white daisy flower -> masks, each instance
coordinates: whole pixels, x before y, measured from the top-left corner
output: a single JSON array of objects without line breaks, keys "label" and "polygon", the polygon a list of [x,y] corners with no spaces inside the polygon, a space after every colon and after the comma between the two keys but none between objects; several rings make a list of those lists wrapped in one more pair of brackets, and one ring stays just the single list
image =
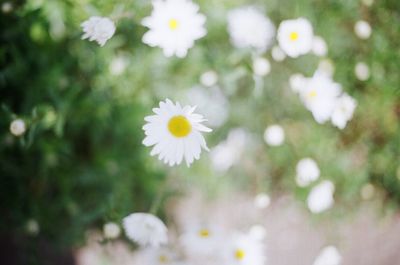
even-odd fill
[{"label": "white daisy flower", "polygon": [[320,213],[327,210],[332,207],[334,203],[333,194],[335,189],[334,184],[330,181],[323,181],[312,189],[308,196],[307,200],[307,204],[309,209],[312,213]]},{"label": "white daisy flower", "polygon": [[328,246],[324,248],[323,248],[316,258],[313,264],[314,265],[337,265],[341,264],[342,258],[339,252],[335,246]]},{"label": "white daisy flower", "polygon": [[150,29],[145,33],[142,40],[146,44],[152,47],[158,46],[162,49],[165,56],[170,57],[174,55],[181,58],[185,57],[189,49],[194,46],[194,41],[201,38],[206,35],[206,30],[204,26],[206,18],[203,14],[198,13],[199,9],[198,5],[189,0],[156,0],[152,1],[153,9],[151,16],[147,17],[142,20],[142,24]]},{"label": "white daisy flower", "polygon": [[120,234],[121,231],[119,225],[113,222],[109,222],[109,223],[104,224],[103,229],[103,233],[105,238],[112,239],[118,238]]},{"label": "white daisy flower", "polygon": [[221,233],[214,227],[207,225],[194,225],[188,229],[180,238],[181,245],[184,249],[186,254],[192,257],[209,257],[215,255],[216,249],[218,249],[222,242]]},{"label": "white daisy flower", "polygon": [[187,166],[200,158],[201,149],[209,150],[207,146],[204,138],[201,132],[211,132],[212,130],[200,123],[205,121],[202,115],[193,113],[196,107],[187,106],[183,107],[177,102],[176,105],[168,99],[165,102],[161,101],[158,108],[154,108],[153,111],[156,115],[147,116],[145,119],[148,123],[143,126],[146,136],[142,143],[146,146],[154,146],[151,152],[151,156],[158,155],[159,159],[170,166],[179,165],[185,159]]},{"label": "white daisy flower", "polygon": [[250,235],[244,234],[235,235],[225,251],[224,257],[225,255],[226,264],[237,265],[264,265],[266,260],[264,253],[264,246],[261,241],[257,239]]},{"label": "white daisy flower", "polygon": [[13,120],[10,125],[10,132],[15,136],[19,136],[23,135],[26,131],[26,127],[25,122],[21,119],[15,119],[17,120]]},{"label": "white daisy flower", "polygon": [[300,93],[306,86],[307,82],[307,78],[303,75],[299,73],[298,73],[291,75],[289,79],[289,84],[292,91],[296,93]]},{"label": "white daisy flower", "polygon": [[266,208],[270,205],[271,201],[271,200],[268,194],[264,193],[259,193],[254,199],[254,204],[257,208],[261,209],[265,209]]},{"label": "white daisy flower", "polygon": [[167,228],[163,222],[157,217],[151,214],[145,213],[134,213],[129,215],[123,219],[123,226],[126,236],[131,240],[137,243],[141,246],[147,246],[158,247],[162,244],[166,244],[168,240],[167,235]]},{"label": "white daisy flower", "polygon": [[254,7],[249,6],[245,6],[229,11],[227,19],[228,19],[228,31],[230,36],[231,42],[236,48],[253,48],[261,52],[266,50],[271,44],[275,34],[275,27],[269,18],[262,13]]},{"label": "white daisy flower", "polygon": [[370,75],[370,72],[369,68],[367,64],[363,62],[358,62],[355,67],[354,71],[357,78],[358,79],[361,81],[365,81],[369,79]]},{"label": "white daisy flower", "polygon": [[253,70],[255,75],[261,76],[265,76],[270,72],[271,68],[270,62],[266,59],[262,57],[258,57],[253,60]]},{"label": "white daisy flower", "polygon": [[275,125],[277,124],[267,127],[264,133],[264,139],[267,144],[271,146],[278,146],[282,145],[285,139],[285,134],[283,128],[279,125]]},{"label": "white daisy flower", "polygon": [[204,72],[200,77],[200,82],[203,86],[207,87],[211,87],[215,85],[218,81],[218,76],[216,72],[212,70],[211,70]]},{"label": "white daisy flower", "polygon": [[371,36],[372,30],[370,25],[367,21],[362,20],[358,21],[357,21],[354,27],[355,35],[361,39],[367,39]]},{"label": "white daisy flower", "polygon": [[137,251],[137,255],[135,260],[139,263],[135,263],[133,264],[155,265],[167,265],[165,264],[173,265],[177,265],[178,263],[176,262],[177,258],[175,253],[169,249],[164,247],[162,248],[148,248]]},{"label": "white daisy flower", "polygon": [[106,17],[101,17],[95,16],[91,17],[82,23],[81,26],[84,32],[82,39],[88,39],[91,41],[96,41],[100,46],[104,46],[107,41],[114,35],[116,29],[113,21]]},{"label": "white daisy flower", "polygon": [[331,119],[332,124],[339,128],[339,129],[343,129],[345,128],[348,121],[352,119],[354,111],[357,105],[356,101],[350,96],[345,93],[338,99],[332,114]]},{"label": "white daisy flower", "polygon": [[280,46],[283,51],[289,56],[295,58],[301,55],[306,54],[311,51],[313,42],[313,29],[311,23],[307,19],[303,18],[297,18],[299,19],[286,20],[281,23],[278,29],[277,38]]},{"label": "white daisy flower", "polygon": [[309,158],[303,158],[297,163],[296,170],[296,182],[298,186],[303,187],[308,186],[312,182],[318,179],[320,175],[320,170],[317,164],[313,159]]},{"label": "white daisy flower", "polygon": [[328,76],[317,71],[312,78],[307,79],[306,87],[301,91],[300,95],[304,104],[307,109],[311,111],[315,120],[320,124],[324,123],[329,120],[334,109],[337,99],[341,92],[341,88],[340,84],[336,83]]},{"label": "white daisy flower", "polygon": [[312,43],[312,52],[316,55],[321,57],[326,55],[328,51],[328,49],[327,45],[325,41],[322,37],[318,36],[314,36]]}]

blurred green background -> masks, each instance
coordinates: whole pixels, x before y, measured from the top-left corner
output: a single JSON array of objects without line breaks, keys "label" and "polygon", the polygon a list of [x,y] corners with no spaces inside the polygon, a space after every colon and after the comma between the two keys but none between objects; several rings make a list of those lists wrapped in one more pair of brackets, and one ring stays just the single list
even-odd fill
[{"label": "blurred green background", "polygon": [[[70,249],[84,244],[85,231],[111,221],[120,222],[121,218],[133,211],[148,211],[160,199],[159,213],[165,211],[164,198],[173,194],[185,193],[194,185],[212,197],[231,190],[239,190],[253,194],[264,191],[274,194],[289,193],[304,202],[310,188],[298,188],[294,181],[296,162],[303,157],[314,157],[321,170],[321,179],[331,179],[336,185],[335,198],[336,208],[327,215],[339,217],[349,214],[361,199],[360,191],[367,184],[372,184],[384,212],[396,210],[400,202],[400,2],[396,0],[379,0],[369,7],[356,0],[302,0],[284,1],[272,0],[258,1],[198,0],[201,12],[207,16],[207,36],[198,40],[185,59],[165,58],[160,49],[147,47],[140,39],[146,30],[139,22],[152,11],[150,1],[31,0],[27,1],[8,1],[12,9],[6,10],[2,1],[0,59],[0,209],[1,213],[0,234],[6,239],[11,238],[29,252],[29,264],[41,264],[38,260],[40,256],[29,244],[43,240],[60,249]],[[318,125],[289,87],[289,76],[296,73],[312,76],[321,59],[312,54],[275,63],[269,49],[263,56],[271,61],[271,71],[266,77],[254,77],[252,69],[252,51],[232,48],[226,28],[226,15],[228,10],[248,3],[257,6],[278,26],[282,20],[304,16],[312,22],[315,34],[324,37],[330,49],[326,57],[335,67],[334,79],[359,103],[354,116],[343,132],[329,124]],[[150,150],[142,146],[144,118],[159,101],[167,97],[185,104],[197,104],[189,99],[194,88],[205,91],[214,98],[216,89],[223,100],[215,100],[212,104],[220,105],[229,114],[222,124],[215,125],[207,140],[211,148],[226,139],[231,128],[243,128],[252,139],[246,143],[241,159],[225,172],[214,170],[207,153],[189,169],[184,165],[171,169],[149,156]],[[80,23],[94,14],[117,19],[115,36],[103,47],[81,39]],[[262,140],[266,126],[279,123],[286,131],[286,142],[282,147],[270,148]],[[361,41],[354,35],[353,25],[362,18],[372,25],[372,37]],[[210,69],[218,73],[218,81],[213,90],[199,84],[200,75]],[[371,77],[366,81],[359,81],[354,74],[354,66],[362,60],[370,67]],[[9,132],[10,122],[21,117],[27,125],[27,132],[19,138]],[[38,237],[27,237],[26,224],[32,218],[40,225]],[[199,107],[198,112],[206,111],[208,106]],[[205,115],[211,120],[212,112]]]}]

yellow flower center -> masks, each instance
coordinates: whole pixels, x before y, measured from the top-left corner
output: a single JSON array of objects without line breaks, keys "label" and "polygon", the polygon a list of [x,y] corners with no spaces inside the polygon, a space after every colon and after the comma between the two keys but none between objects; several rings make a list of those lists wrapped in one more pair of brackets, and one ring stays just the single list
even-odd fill
[{"label": "yellow flower center", "polygon": [[159,262],[162,263],[167,263],[168,262],[168,258],[164,255],[160,255],[159,258]]},{"label": "yellow flower center", "polygon": [[178,28],[179,24],[177,20],[175,19],[170,19],[168,23],[170,29],[172,30],[176,30]]},{"label": "yellow flower center", "polygon": [[237,249],[235,252],[235,258],[238,260],[243,260],[245,256],[245,254],[244,250],[240,249]]},{"label": "yellow flower center", "polygon": [[181,115],[177,116],[175,116],[171,118],[168,124],[168,128],[171,134],[174,136],[179,138],[187,136],[191,131],[192,129],[192,127],[190,123],[187,118]]},{"label": "yellow flower center", "polygon": [[210,236],[210,234],[208,230],[206,229],[201,229],[199,232],[199,236],[203,238],[206,238]]},{"label": "yellow flower center", "polygon": [[317,96],[317,92],[314,90],[310,91],[308,94],[309,98],[315,98]]},{"label": "yellow flower center", "polygon": [[299,34],[296,32],[291,32],[289,36],[289,37],[291,41],[295,41],[299,38]]}]

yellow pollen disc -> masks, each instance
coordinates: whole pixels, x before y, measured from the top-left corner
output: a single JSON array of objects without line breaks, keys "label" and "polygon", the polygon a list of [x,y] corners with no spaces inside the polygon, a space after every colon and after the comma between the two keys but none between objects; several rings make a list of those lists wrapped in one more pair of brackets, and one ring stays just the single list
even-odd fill
[{"label": "yellow pollen disc", "polygon": [[179,115],[180,116],[175,116],[171,118],[168,124],[168,128],[170,133],[174,136],[179,138],[187,136],[191,131],[192,129],[192,127],[190,123],[186,117]]},{"label": "yellow pollen disc", "polygon": [[308,96],[311,98],[313,98],[317,96],[317,92],[314,90],[313,90],[309,92]]},{"label": "yellow pollen disc", "polygon": [[208,230],[206,229],[201,229],[199,232],[199,236],[205,238],[209,237],[210,234]]},{"label": "yellow pollen disc", "polygon": [[238,260],[243,260],[245,256],[245,254],[244,250],[240,249],[237,249],[235,252],[235,258]]},{"label": "yellow pollen disc", "polygon": [[168,23],[170,29],[172,30],[176,30],[178,27],[178,21],[175,19],[170,19]]},{"label": "yellow pollen disc", "polygon": [[291,32],[289,37],[291,41],[296,41],[298,39],[299,35],[297,32]]},{"label": "yellow pollen disc", "polygon": [[168,259],[166,256],[162,255],[160,255],[159,258],[159,262],[162,263],[167,263]]}]

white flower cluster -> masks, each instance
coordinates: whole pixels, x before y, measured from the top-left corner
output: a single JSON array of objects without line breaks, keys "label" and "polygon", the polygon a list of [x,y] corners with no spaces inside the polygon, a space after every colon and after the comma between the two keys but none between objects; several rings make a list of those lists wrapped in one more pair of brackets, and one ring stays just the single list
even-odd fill
[{"label": "white flower cluster", "polygon": [[115,26],[114,22],[110,19],[106,17],[102,17],[95,16],[91,17],[86,21],[81,24],[81,26],[84,32],[82,39],[88,39],[91,41],[96,41],[100,46],[104,46],[107,41],[114,35],[116,29]]},{"label": "white flower cluster", "polygon": [[293,91],[298,93],[304,105],[312,114],[314,118],[318,123],[322,124],[330,120],[334,126],[343,129],[346,127],[348,121],[352,119],[354,111],[357,105],[356,101],[347,94],[342,92],[341,85],[333,81],[331,77],[320,71],[316,71],[312,78],[307,78],[299,74],[293,75],[290,79],[290,84]]}]

